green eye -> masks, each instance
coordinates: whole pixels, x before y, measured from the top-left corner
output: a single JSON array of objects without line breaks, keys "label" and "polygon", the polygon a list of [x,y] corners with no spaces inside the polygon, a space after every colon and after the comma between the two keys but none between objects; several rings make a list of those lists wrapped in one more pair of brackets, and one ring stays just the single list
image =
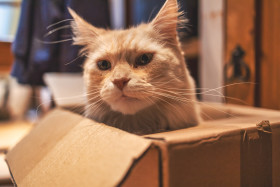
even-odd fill
[{"label": "green eye", "polygon": [[136,66],[142,66],[146,65],[151,62],[152,58],[153,58],[153,54],[147,53],[148,54],[143,54],[137,58],[136,62]]},{"label": "green eye", "polygon": [[99,69],[102,70],[107,70],[111,68],[111,63],[110,62],[106,60],[101,60],[103,61],[99,61],[97,64]]}]

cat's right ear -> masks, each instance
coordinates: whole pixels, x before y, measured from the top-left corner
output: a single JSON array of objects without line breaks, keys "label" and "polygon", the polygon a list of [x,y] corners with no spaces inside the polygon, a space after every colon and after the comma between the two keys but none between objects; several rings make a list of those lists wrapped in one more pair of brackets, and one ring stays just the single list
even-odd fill
[{"label": "cat's right ear", "polygon": [[73,44],[78,45],[85,46],[89,44],[89,43],[93,43],[101,33],[105,32],[105,30],[100,28],[95,27],[86,21],[78,15],[75,11],[68,7],[68,10],[70,14],[73,18],[73,20],[71,23],[72,28],[74,36],[73,37]]},{"label": "cat's right ear", "polygon": [[177,39],[177,29],[178,25],[180,27],[186,23],[187,23],[187,21],[183,16],[183,12],[179,11],[178,3],[177,0],[166,0],[166,1],[163,6],[160,10],[157,15],[150,24],[151,24],[154,29],[157,33],[158,36],[162,39],[168,41],[176,41]]}]

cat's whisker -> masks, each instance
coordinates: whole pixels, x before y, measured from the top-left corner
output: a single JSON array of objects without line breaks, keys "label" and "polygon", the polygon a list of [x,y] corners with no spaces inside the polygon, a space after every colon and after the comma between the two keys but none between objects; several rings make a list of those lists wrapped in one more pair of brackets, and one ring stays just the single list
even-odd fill
[{"label": "cat's whisker", "polygon": [[163,77],[163,78],[165,77],[161,74],[157,74],[157,76],[155,76],[151,77],[150,81],[148,82],[152,82],[154,80],[160,78],[158,77]]},{"label": "cat's whisker", "polygon": [[[188,99],[186,100],[180,100],[180,102],[184,104],[188,104],[192,102],[197,103],[199,103],[195,100]],[[206,112],[201,111],[201,114],[205,115],[208,119],[212,119],[210,116],[205,113]],[[164,101],[166,100],[162,99],[160,100]],[[178,108],[176,107],[175,107],[176,109]],[[158,99],[160,99],[159,97]]]},{"label": "cat's whisker", "polygon": [[[192,93],[188,93],[185,91],[193,91],[197,89],[182,89],[165,87],[164,89],[158,88],[156,88],[164,92],[168,92],[175,95],[186,95],[184,96],[191,95],[196,95],[194,94],[201,95],[206,95],[218,97],[222,97],[224,102],[225,102],[226,99],[234,100],[239,102],[243,104],[247,104],[247,103],[240,99],[227,96],[223,95],[220,90],[219,92],[218,90],[226,87],[238,85],[242,84],[244,83],[235,83],[231,84],[219,87],[213,89],[205,88],[196,88],[199,90],[205,90],[207,91]],[[208,93],[211,92],[217,92],[218,94],[219,95]],[[253,84],[255,83],[249,82],[245,82],[245,84]],[[175,92],[175,91],[179,91],[180,92]]]},{"label": "cat's whisker", "polygon": [[95,103],[90,104],[86,107],[88,107],[88,110],[89,108],[91,112],[92,112],[96,110],[103,104],[101,100],[98,100],[100,101],[96,101]]},{"label": "cat's whisker", "polygon": [[[35,112],[36,114],[36,118],[40,117],[39,116],[38,113],[39,115],[39,110],[41,106],[48,104],[52,101],[54,101],[58,99],[53,100],[55,99],[51,99],[50,101],[41,102],[36,108]],[[76,111],[74,112],[82,113],[78,111],[81,110],[85,110],[83,106],[82,108],[81,105],[77,104],[75,106],[74,104],[71,108],[71,110]],[[80,110],[77,110],[78,109]]]},{"label": "cat's whisker", "polygon": [[57,31],[65,29],[71,28],[71,25],[66,25],[59,27],[48,32],[43,36],[46,37],[52,34]]},{"label": "cat's whisker", "polygon": [[[184,98],[175,97],[168,95],[164,94],[166,95],[162,94],[155,93],[153,94],[157,94],[164,97],[174,100],[177,102],[180,102],[181,104],[184,103],[182,104],[196,103],[200,103],[196,101],[196,100]],[[209,119],[211,119],[210,116],[209,116],[205,113],[201,111],[201,113],[207,117]],[[161,100],[162,101],[166,101],[166,100],[159,98],[161,97],[156,97],[156,98]],[[170,101],[169,103],[171,104]]]},{"label": "cat's whisker", "polygon": [[[58,97],[54,99],[56,100],[66,100],[78,98],[84,97],[88,95],[89,94],[80,94],[82,95],[78,95],[66,97]],[[38,97],[36,98],[41,98],[39,97]]]},{"label": "cat's whisker", "polygon": [[205,105],[210,108],[217,111],[227,115],[231,117],[236,118],[237,116],[228,112],[221,110],[218,109],[211,105],[204,102],[199,102],[199,104]]},{"label": "cat's whisker", "polygon": [[178,94],[183,95],[195,95],[195,93],[182,92],[174,91],[167,89],[157,88],[155,89],[163,92],[167,92],[175,95],[180,95]]},{"label": "cat's whisker", "polygon": [[244,82],[240,83],[235,83],[229,84],[215,88],[210,89],[208,88],[203,88],[205,89],[209,89],[203,92],[200,93],[204,94],[212,91],[218,90],[222,90],[221,89],[233,86],[247,84],[257,84],[253,82]]},{"label": "cat's whisker", "polygon": [[[100,99],[100,100],[88,105],[87,107],[87,111],[84,112],[90,111],[91,113],[91,115],[97,111],[98,109],[99,111],[100,107],[105,103]],[[103,110],[105,109],[101,108]]]},{"label": "cat's whisker", "polygon": [[81,55],[77,55],[79,56],[75,58],[69,62],[64,64],[66,66],[72,63],[78,59],[83,56],[83,54],[79,54]]},{"label": "cat's whisker", "polygon": [[193,100],[185,98],[183,98],[167,94],[163,93],[156,92],[152,91],[153,92],[149,92],[155,95],[159,96],[173,100],[177,102],[183,102],[187,103]]},{"label": "cat's whisker", "polygon": [[73,41],[73,39],[71,38],[62,40],[54,41],[43,41],[38,39],[38,41],[44,44],[54,44],[61,43],[69,41]]},{"label": "cat's whisker", "polygon": [[168,105],[172,107],[178,112],[180,112],[178,108],[173,104],[162,98],[154,95],[150,96],[153,97],[154,97],[154,98],[159,100],[163,102],[168,104]]},{"label": "cat's whisker", "polygon": [[151,84],[157,85],[157,87],[159,87],[167,84],[173,81],[176,81],[175,83],[179,82],[177,81],[181,82],[182,82],[180,79],[184,78],[184,80],[186,75],[182,75],[180,76],[174,77],[172,78],[168,81],[155,82],[153,78],[151,81]]},{"label": "cat's whisker", "polygon": [[69,21],[74,21],[74,19],[66,19],[59,21],[53,24],[49,25],[46,29],[48,29],[61,23]]},{"label": "cat's whisker", "polygon": [[[238,85],[247,84],[257,84],[253,82],[244,82],[242,83],[234,83],[230,84],[215,88],[194,88],[188,89],[182,88],[166,87],[165,88],[165,89],[172,90],[190,91],[191,90],[207,90],[203,92],[200,93],[206,93],[212,91],[219,90],[224,88]],[[155,86],[159,87],[160,85],[154,82],[152,82],[156,85]],[[162,83],[161,81],[160,83]]]},{"label": "cat's whisker", "polygon": [[44,105],[50,103],[48,102],[41,102],[36,108],[35,115],[36,113],[36,118],[39,118],[39,115],[38,115],[40,107]]},{"label": "cat's whisker", "polygon": [[[184,104],[195,103],[197,103],[206,105],[211,108],[218,111],[219,112],[223,113],[230,116],[231,117],[235,117],[235,115],[233,115],[227,112],[217,109],[211,105],[202,102],[202,103],[192,99],[188,99],[184,98],[185,99],[179,98],[180,99],[176,98],[175,100],[180,102]],[[164,96],[170,99],[174,99],[174,97],[170,97],[167,95],[162,95],[160,96]],[[202,114],[207,115],[207,114],[202,111],[201,112]],[[162,99],[160,100],[164,101],[166,100]],[[158,99],[160,98],[158,97],[157,97]],[[208,117],[209,119],[209,116]]]},{"label": "cat's whisker", "polygon": [[[200,110],[200,114],[206,117],[207,119],[212,120],[213,120],[213,117],[212,117],[205,112],[201,111]],[[201,117],[202,117],[202,116],[201,115]]]},{"label": "cat's whisker", "polygon": [[174,95],[178,97],[182,96],[183,94],[183,96],[196,95],[204,95],[218,97],[222,97],[225,103],[225,99],[229,99],[237,101],[241,103],[245,104],[247,103],[243,101],[243,100],[227,96],[225,96],[221,93],[216,90],[212,90],[215,91],[219,94],[218,95],[214,94],[206,93],[208,92],[197,93],[193,93],[177,92],[171,91],[164,89],[156,88],[159,90],[163,92],[166,92]]},{"label": "cat's whisker", "polygon": [[[173,80],[175,79],[171,79],[171,80],[163,82],[160,82],[160,84],[153,81],[152,83],[151,81],[151,84],[157,87],[161,87],[167,85],[171,83],[174,84],[172,83],[176,84],[177,83]],[[173,81],[174,81],[174,82],[173,83]]]},{"label": "cat's whisker", "polygon": [[[89,99],[87,99],[88,102],[91,102],[93,101],[96,102],[96,100],[98,101],[98,100],[101,100],[100,96],[96,96],[97,97],[89,98]],[[98,99],[98,100],[97,100]]]},{"label": "cat's whisker", "polygon": [[91,91],[86,94],[86,96],[90,96],[97,95],[100,93],[98,89],[97,91]]},{"label": "cat's whisker", "polygon": [[86,87],[90,88],[99,89],[102,87],[98,85],[99,86],[93,85],[89,85]]},{"label": "cat's whisker", "polygon": [[[183,96],[195,95],[194,93],[188,94],[190,93],[181,93],[171,92],[172,95],[164,95],[167,97],[173,99],[178,99],[176,100],[180,99],[182,101],[184,100],[180,97]],[[206,95],[218,97],[223,97],[225,99],[229,99],[241,102],[241,103],[246,104],[245,102],[239,99],[238,99],[231,97],[218,95],[212,94],[204,94]],[[170,91],[164,90],[160,90],[164,92],[168,92]],[[198,94],[200,94],[199,92]]]},{"label": "cat's whisker", "polygon": [[146,22],[151,22],[153,20],[151,20],[154,12],[156,9],[157,8],[153,8],[148,18],[148,21]]},{"label": "cat's whisker", "polygon": [[[162,89],[166,89],[170,90],[179,91],[185,92],[186,91],[194,91],[200,88],[181,88],[167,87],[167,85],[163,84],[165,83],[160,84],[153,82],[153,85],[156,87],[160,88],[161,86]],[[201,88],[204,89],[210,89],[208,88]]]},{"label": "cat's whisker", "polygon": [[[60,101],[64,101],[76,99],[81,99],[79,98],[89,96],[92,94],[90,93],[87,94],[77,95],[69,97],[59,97],[54,99],[50,99],[50,101],[42,102],[36,107],[36,116],[38,116],[38,112],[40,107],[43,105],[48,104],[50,102]],[[75,108],[76,107],[81,107],[81,105],[77,104],[78,105],[73,107]],[[34,97],[38,99],[41,97]],[[94,95],[96,95],[95,92]]]},{"label": "cat's whisker", "polygon": [[[226,103],[226,99],[236,101],[242,104],[247,105],[249,104],[243,100],[237,98],[226,96],[217,95],[213,94],[204,94],[203,95],[217,97],[222,97],[223,98],[223,102]],[[203,94],[197,93],[199,94],[197,95],[201,95]]]},{"label": "cat's whisker", "polygon": [[93,109],[93,107],[96,107],[100,105],[103,101],[101,100],[102,99],[98,100],[93,103],[87,105],[87,109]]},{"label": "cat's whisker", "polygon": [[172,95],[160,92],[161,93],[157,92],[152,92],[155,94],[160,95],[158,96],[163,96],[163,97],[171,99],[177,101],[183,101],[183,99],[185,100],[188,98],[182,98],[177,96]]},{"label": "cat's whisker", "polygon": [[100,102],[100,103],[103,102],[102,99],[99,99],[97,100],[93,103],[87,105],[87,107],[95,106],[96,105]]},{"label": "cat's whisker", "polygon": [[96,92],[90,92],[87,94],[87,98],[91,98],[100,97],[99,91],[94,91]]}]

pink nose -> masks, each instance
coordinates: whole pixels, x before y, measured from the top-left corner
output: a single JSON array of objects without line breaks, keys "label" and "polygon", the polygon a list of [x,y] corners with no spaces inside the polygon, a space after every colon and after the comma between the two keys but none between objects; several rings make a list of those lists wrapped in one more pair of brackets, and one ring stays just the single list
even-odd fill
[{"label": "pink nose", "polygon": [[121,79],[116,79],[113,81],[112,81],[120,90],[124,90],[123,89],[127,84],[130,80],[129,78],[119,78]]}]

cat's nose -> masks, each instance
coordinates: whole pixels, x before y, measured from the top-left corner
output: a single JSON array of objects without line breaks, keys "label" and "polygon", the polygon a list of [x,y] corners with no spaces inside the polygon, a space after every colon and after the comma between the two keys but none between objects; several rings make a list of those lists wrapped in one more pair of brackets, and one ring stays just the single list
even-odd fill
[{"label": "cat's nose", "polygon": [[120,90],[124,90],[123,89],[127,84],[130,80],[130,78],[121,78],[119,79],[115,79],[112,81]]}]

